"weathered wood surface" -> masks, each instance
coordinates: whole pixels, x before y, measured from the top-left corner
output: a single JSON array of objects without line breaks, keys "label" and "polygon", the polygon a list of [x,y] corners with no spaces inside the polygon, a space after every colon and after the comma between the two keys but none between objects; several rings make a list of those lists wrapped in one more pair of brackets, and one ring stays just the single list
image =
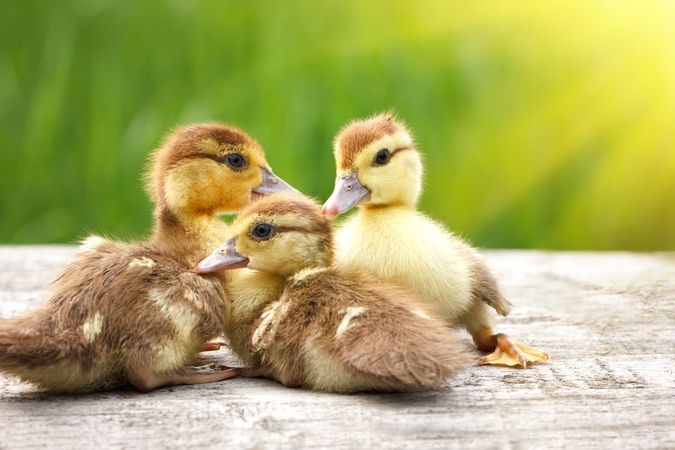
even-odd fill
[{"label": "weathered wood surface", "polygon": [[[675,254],[571,253],[492,251],[485,253],[515,307],[510,317],[499,321],[498,329],[552,353],[552,362],[524,370],[474,366],[449,384],[447,391],[405,395],[330,395],[287,389],[267,380],[235,379],[216,384],[165,389],[147,395],[128,390],[80,396],[53,396],[32,392],[30,387],[0,376],[0,449],[48,447],[57,448],[216,448],[319,447],[350,448],[675,448],[675,348]],[[0,247],[0,317],[10,317],[39,304],[44,299],[46,284],[73,252],[73,247]],[[221,358],[232,361],[224,351]]]}]

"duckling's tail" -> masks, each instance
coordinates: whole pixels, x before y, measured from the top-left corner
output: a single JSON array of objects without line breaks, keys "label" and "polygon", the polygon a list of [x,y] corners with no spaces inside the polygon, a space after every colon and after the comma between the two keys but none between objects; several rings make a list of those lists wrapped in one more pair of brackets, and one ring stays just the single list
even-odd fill
[{"label": "duckling's tail", "polygon": [[63,354],[62,346],[54,336],[49,324],[49,320],[39,310],[16,319],[8,319],[0,320],[0,371],[12,375],[25,379],[30,372],[37,370],[41,367],[56,362],[62,358]]},{"label": "duckling's tail", "polygon": [[31,336],[33,332],[30,322],[27,317],[18,319],[0,320],[0,371],[14,375],[16,370],[20,368],[31,364],[30,353],[34,352],[28,348],[33,348]]},{"label": "duckling's tail", "polygon": [[36,310],[20,318],[8,320],[0,320],[0,372],[30,383],[43,390],[51,392],[87,392],[102,388],[108,388],[120,383],[117,373],[103,372],[92,370],[92,357],[91,348],[83,343],[83,337],[79,328],[69,328],[57,327],[53,313],[46,308]]}]

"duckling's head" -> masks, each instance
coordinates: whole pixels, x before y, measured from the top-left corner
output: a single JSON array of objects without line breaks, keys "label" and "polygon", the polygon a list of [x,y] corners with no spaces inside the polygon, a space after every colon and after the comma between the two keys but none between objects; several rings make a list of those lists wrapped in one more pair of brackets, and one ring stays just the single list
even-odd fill
[{"label": "duckling's head", "polygon": [[208,273],[216,271],[246,267],[266,272],[287,276],[306,268],[317,267],[325,267],[331,264],[333,255],[332,229],[329,220],[322,215],[320,206],[310,199],[301,195],[284,193],[271,195],[256,201],[244,210],[228,228],[229,240],[211,255],[202,261],[195,270],[199,273]]},{"label": "duckling's head", "polygon": [[149,191],[160,210],[168,209],[180,218],[200,216],[239,211],[251,202],[252,198],[279,191],[295,191],[290,185],[274,175],[259,144],[242,130],[218,123],[202,123],[180,127],[168,136],[161,147],[152,155],[151,168],[147,176]]},{"label": "duckling's head", "polygon": [[334,143],[334,151],[337,169],[337,175],[334,191],[323,207],[324,214],[332,218],[360,204],[369,207],[380,207],[394,205],[414,206],[420,194],[423,168],[420,155],[415,148],[413,139],[406,126],[391,113],[383,113],[367,119],[354,121],[346,126],[337,136]]}]

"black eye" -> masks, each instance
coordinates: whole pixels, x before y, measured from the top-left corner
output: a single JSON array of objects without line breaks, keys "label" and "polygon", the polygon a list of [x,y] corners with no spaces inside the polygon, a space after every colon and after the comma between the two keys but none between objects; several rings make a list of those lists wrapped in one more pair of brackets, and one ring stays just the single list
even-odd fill
[{"label": "black eye", "polygon": [[229,153],[226,157],[226,161],[228,165],[235,169],[239,169],[243,168],[246,164],[246,159],[239,153]]},{"label": "black eye", "polygon": [[384,165],[388,163],[390,159],[391,155],[388,149],[382,149],[377,152],[377,153],[374,158],[373,163],[376,165]]},{"label": "black eye", "polygon": [[268,224],[256,224],[251,231],[251,234],[254,238],[262,240],[269,238],[273,230],[272,226]]}]

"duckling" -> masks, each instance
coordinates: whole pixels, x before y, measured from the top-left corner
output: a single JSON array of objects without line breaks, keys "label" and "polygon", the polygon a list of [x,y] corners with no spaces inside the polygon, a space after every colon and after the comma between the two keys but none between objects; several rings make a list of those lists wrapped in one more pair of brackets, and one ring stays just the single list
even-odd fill
[{"label": "duckling", "polygon": [[86,238],[73,260],[52,284],[50,298],[39,308],[16,319],[0,321],[0,371],[31,383],[44,390],[58,392],[86,392],[114,387],[128,382],[143,393],[167,385],[204,383],[222,380],[236,375],[236,371],[227,368],[211,371],[187,367],[199,351],[217,349],[220,344],[209,340],[221,335],[228,311],[224,288],[226,277],[220,273],[204,277],[194,273],[192,268],[224,240],[226,226],[216,215],[221,212],[241,210],[254,197],[293,188],[273,174],[258,143],[241,130],[216,123],[183,126],[171,134],[153,155],[148,175],[149,191],[156,206],[154,231],[147,242],[123,243],[96,236]]},{"label": "duckling", "polygon": [[[463,345],[451,334],[429,306],[401,287],[369,276],[332,268],[333,248],[331,223],[322,215],[320,206],[306,197],[292,194],[275,194],[257,201],[243,211],[230,228],[230,239],[219,249],[199,264],[196,271],[205,274],[220,270],[248,267],[243,278],[233,278],[229,291],[232,313],[226,328],[231,346],[251,368],[239,371],[244,376],[266,376],[290,387],[303,387],[319,391],[345,393],[364,391],[407,391],[439,388],[446,379],[467,365],[470,359]],[[262,291],[250,289],[263,285]]]},{"label": "duckling", "polygon": [[332,218],[358,205],[360,210],[344,222],[337,235],[337,266],[357,268],[400,283],[440,309],[447,324],[451,326],[463,325],[471,335],[479,350],[493,353],[479,359],[480,364],[496,364],[526,367],[528,362],[549,360],[548,354],[521,343],[502,333],[493,333],[490,307],[503,317],[509,313],[511,305],[500,292],[496,279],[475,250],[468,244],[417,210],[416,205],[421,192],[423,165],[410,132],[391,112],[350,123],[338,134],[334,142],[337,175],[334,191],[323,207],[324,214]]}]

